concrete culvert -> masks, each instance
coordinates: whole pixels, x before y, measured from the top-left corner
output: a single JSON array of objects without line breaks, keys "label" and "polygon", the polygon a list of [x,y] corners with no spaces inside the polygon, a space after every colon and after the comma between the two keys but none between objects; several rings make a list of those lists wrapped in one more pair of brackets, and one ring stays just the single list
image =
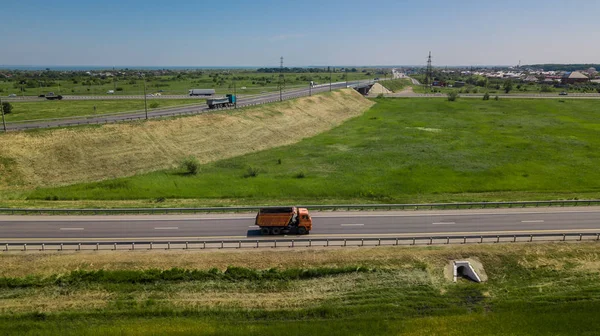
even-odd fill
[{"label": "concrete culvert", "polygon": [[468,258],[466,259],[458,260],[454,260],[450,261],[444,271],[445,277],[449,280],[456,282],[460,278],[476,282],[482,282],[487,281],[487,275],[480,261],[474,258]]}]

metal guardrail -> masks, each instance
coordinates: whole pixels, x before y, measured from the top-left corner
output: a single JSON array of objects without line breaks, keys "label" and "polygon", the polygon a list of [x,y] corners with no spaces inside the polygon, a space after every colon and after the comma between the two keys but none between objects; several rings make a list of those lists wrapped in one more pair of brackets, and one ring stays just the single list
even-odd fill
[{"label": "metal guardrail", "polygon": [[252,240],[248,239],[240,240],[197,240],[192,238],[188,240],[162,241],[84,241],[78,242],[70,241],[62,242],[58,241],[50,242],[0,242],[1,252],[20,251],[58,251],[143,250],[164,249],[168,250],[211,249],[274,248],[346,247],[381,246],[403,246],[490,243],[511,243],[560,241],[565,242],[572,241],[600,241],[600,233],[583,233],[523,234],[479,235],[418,236],[412,237],[338,238],[260,239]]},{"label": "metal guardrail", "polygon": [[[359,211],[372,210],[435,210],[460,209],[480,209],[503,208],[551,207],[584,206],[600,206],[600,200],[566,200],[562,201],[530,201],[508,202],[483,202],[449,203],[407,204],[364,204],[358,205],[354,204],[344,205],[298,205],[298,207],[307,208],[311,210],[331,211],[342,210],[350,211],[355,210]],[[53,214],[74,215],[125,214],[178,214],[201,213],[218,213],[251,212],[257,211],[262,208],[275,208],[281,206],[245,206],[241,207],[209,207],[187,208],[148,208],[84,209],[32,208],[0,208],[0,214],[19,215]]]}]

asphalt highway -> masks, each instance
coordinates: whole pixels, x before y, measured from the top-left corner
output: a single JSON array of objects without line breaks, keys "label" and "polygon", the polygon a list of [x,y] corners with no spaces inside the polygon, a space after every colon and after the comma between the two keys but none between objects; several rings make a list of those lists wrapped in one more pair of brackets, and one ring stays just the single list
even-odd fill
[{"label": "asphalt highway", "polygon": [[[363,212],[312,212],[313,230],[309,237],[351,237],[420,236],[435,235],[452,236],[486,234],[576,233],[600,232],[600,207],[570,208],[494,209],[468,210]],[[204,215],[161,215],[95,216],[0,216],[0,242],[21,241],[84,240],[126,240],[191,238],[204,239],[249,239],[272,238],[273,236],[260,236],[258,227],[254,226],[255,214],[206,214]]]}]

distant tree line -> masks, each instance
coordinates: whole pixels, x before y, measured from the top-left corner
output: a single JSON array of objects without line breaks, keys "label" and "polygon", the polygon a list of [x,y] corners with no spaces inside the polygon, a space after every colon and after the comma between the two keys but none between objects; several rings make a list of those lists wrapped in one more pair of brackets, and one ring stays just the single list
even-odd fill
[{"label": "distant tree line", "polygon": [[339,72],[343,71],[348,72],[355,72],[359,71],[355,68],[333,68],[329,67],[323,68],[309,68],[293,67],[291,68],[285,67],[282,69],[278,67],[273,67],[271,68],[261,68],[257,69],[257,72],[262,73],[279,73],[280,71],[284,73],[313,73],[330,72],[330,70],[333,72]]},{"label": "distant tree line", "polygon": [[527,65],[526,67],[534,68],[538,69],[542,69],[546,71],[568,71],[585,70],[592,67],[600,71],[600,64],[536,64],[532,65]]}]

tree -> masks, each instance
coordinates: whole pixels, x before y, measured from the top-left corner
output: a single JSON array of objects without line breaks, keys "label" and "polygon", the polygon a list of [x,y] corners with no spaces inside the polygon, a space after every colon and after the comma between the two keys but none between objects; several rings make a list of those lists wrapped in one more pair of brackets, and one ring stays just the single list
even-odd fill
[{"label": "tree", "polygon": [[8,114],[12,112],[13,107],[11,103],[7,102],[3,102],[2,105],[2,109],[3,107],[4,114]]},{"label": "tree", "polygon": [[489,93],[486,92],[483,97],[483,100],[489,100],[490,98],[490,97]]},{"label": "tree", "polygon": [[512,80],[508,79],[510,80],[505,81],[503,86],[504,92],[508,94],[512,89],[513,88],[513,84]]}]

